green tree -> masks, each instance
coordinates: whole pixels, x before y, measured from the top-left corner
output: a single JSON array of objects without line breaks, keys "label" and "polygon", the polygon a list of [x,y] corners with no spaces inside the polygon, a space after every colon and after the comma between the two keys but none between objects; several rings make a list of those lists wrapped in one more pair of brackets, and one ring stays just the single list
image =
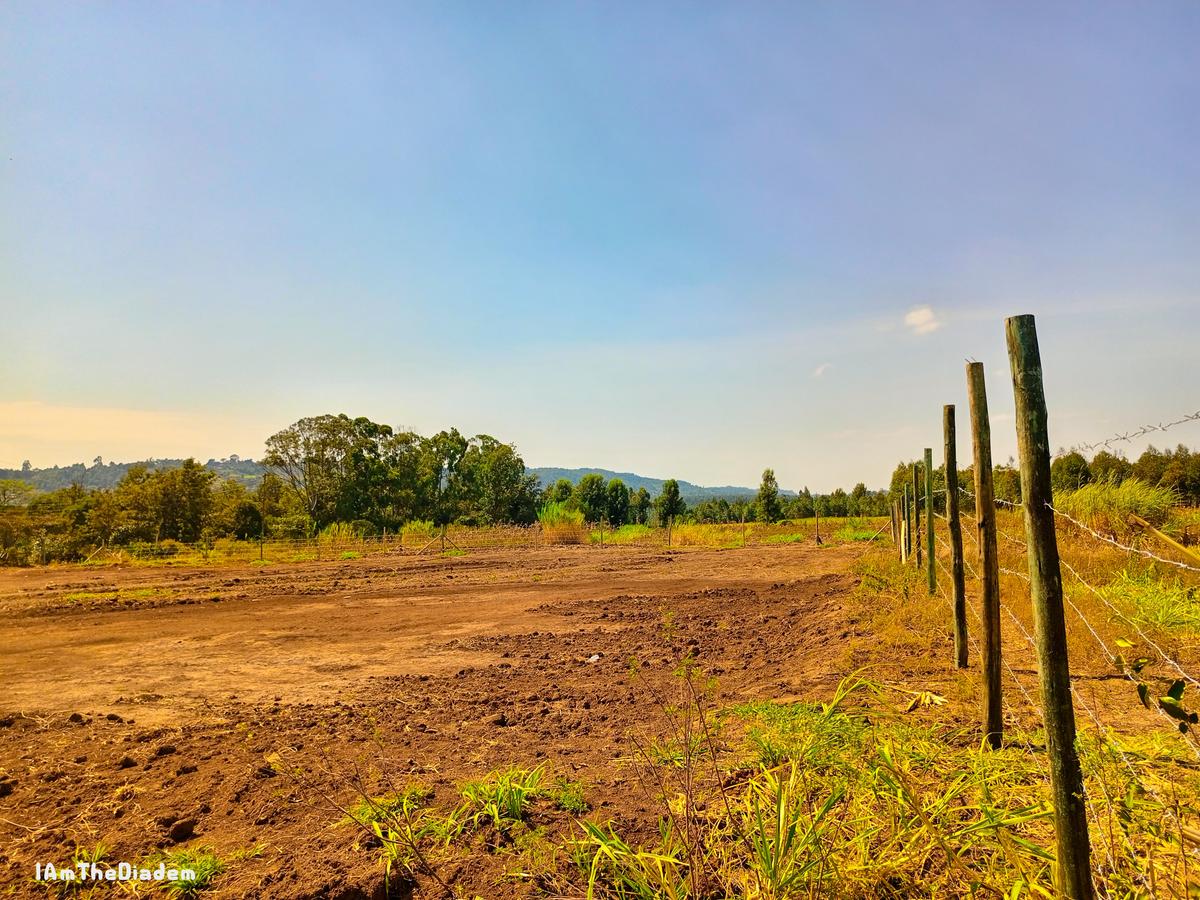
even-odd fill
[{"label": "green tree", "polygon": [[590,523],[599,522],[606,513],[607,505],[607,485],[601,475],[592,473],[583,476],[575,487],[573,498],[578,508],[583,512],[585,520]]},{"label": "green tree", "polygon": [[686,505],[681,496],[677,480],[669,479],[664,482],[660,495],[655,501],[655,505],[658,516],[659,524],[664,526],[670,521],[676,519],[684,514],[686,510]]},{"label": "green tree", "polygon": [[849,496],[848,513],[855,516],[863,516],[871,514],[868,492],[864,482],[859,482],[854,487]]},{"label": "green tree", "polygon": [[244,500],[234,509],[231,522],[231,532],[233,536],[241,540],[257,539],[264,534],[264,519],[258,506],[250,500]]},{"label": "green tree", "polygon": [[994,466],[993,473],[993,490],[996,500],[1009,504],[1021,504],[1021,498],[1020,471],[1011,464]]},{"label": "green tree", "polygon": [[827,516],[844,517],[848,515],[848,510],[849,498],[846,492],[841,488],[837,488],[827,497]]},{"label": "green tree", "polygon": [[1073,451],[1053,459],[1051,466],[1051,484],[1053,492],[1057,493],[1076,489],[1083,486],[1091,481],[1091,473],[1086,459],[1079,452]]},{"label": "green tree", "polygon": [[1132,476],[1148,484],[1156,486],[1160,484],[1169,462],[1169,455],[1156,449],[1152,444],[1146,449],[1132,465]]},{"label": "green tree", "polygon": [[1096,454],[1088,465],[1092,478],[1097,481],[1119,483],[1131,475],[1133,466],[1124,456],[1114,454],[1105,450]]},{"label": "green tree", "polygon": [[640,487],[635,491],[631,492],[630,505],[630,512],[633,522],[637,524],[647,524],[652,503],[650,495],[645,487]]},{"label": "green tree", "polygon": [[438,525],[447,524],[457,520],[464,511],[464,502],[468,493],[463,473],[459,469],[470,443],[455,428],[439,433],[421,443],[422,479],[429,517]]},{"label": "green tree", "polygon": [[782,509],[780,504],[778,483],[773,469],[768,468],[764,470],[756,499],[759,520],[768,523],[776,522],[782,518]]},{"label": "green tree", "polygon": [[485,524],[512,523],[528,524],[535,520],[538,494],[538,481],[536,475],[526,474],[524,462],[511,444],[504,444],[489,435],[479,435],[470,443],[462,464],[469,479],[471,518]]},{"label": "green tree", "polygon": [[606,489],[606,513],[608,521],[613,527],[620,527],[628,521],[630,506],[630,491],[621,479],[613,478],[608,483]]},{"label": "green tree", "polygon": [[573,482],[566,478],[559,478],[552,486],[547,489],[545,500],[552,503],[567,503],[572,499],[574,488]]},{"label": "green tree", "polygon": [[35,493],[33,486],[21,479],[0,479],[0,508],[25,505]]}]

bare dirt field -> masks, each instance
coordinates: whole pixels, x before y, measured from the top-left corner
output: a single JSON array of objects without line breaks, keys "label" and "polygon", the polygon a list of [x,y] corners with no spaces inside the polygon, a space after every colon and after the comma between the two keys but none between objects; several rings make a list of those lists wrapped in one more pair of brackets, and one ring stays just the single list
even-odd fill
[{"label": "bare dirt field", "polygon": [[[596,817],[652,832],[658,813],[629,772],[630,735],[658,715],[653,689],[688,651],[718,680],[720,701],[824,697],[848,670],[857,626],[850,601],[857,579],[849,572],[862,546],[797,544],[766,548],[672,552],[590,547],[476,553],[452,559],[403,555],[321,563],[209,568],[55,568],[0,571],[0,894],[46,896],[32,881],[35,861],[68,862],[75,848],[105,844],[111,859],[139,859],[159,848],[203,845],[232,861],[205,897],[382,897],[382,865],[330,803],[353,799],[339,779],[362,770],[369,789],[415,777],[452,803],[462,780],[506,765],[546,763],[551,772],[582,781]],[[511,871],[501,854],[486,848],[443,873],[463,897],[545,896],[545,886]],[[268,758],[331,774],[317,786],[282,773]]]}]

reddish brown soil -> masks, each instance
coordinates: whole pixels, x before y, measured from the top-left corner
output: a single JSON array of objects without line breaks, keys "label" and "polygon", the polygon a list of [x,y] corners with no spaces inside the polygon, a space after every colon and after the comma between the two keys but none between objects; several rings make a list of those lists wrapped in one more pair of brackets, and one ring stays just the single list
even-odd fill
[{"label": "reddish brown soil", "polygon": [[[338,780],[361,768],[371,791],[414,778],[432,787],[438,804],[453,805],[460,782],[506,764],[546,762],[554,772],[584,781],[596,817],[651,828],[659,811],[622,760],[631,752],[630,736],[662,714],[651,695],[686,651],[719,680],[720,701],[823,697],[847,670],[855,623],[849,611],[857,547],[788,547],[678,552],[584,548],[478,553],[451,559],[403,556],[281,566],[192,569],[141,568],[0,570],[0,885],[13,896],[45,896],[31,881],[34,861],[68,862],[75,845],[107,844],[110,860],[137,859],[174,843],[168,832],[179,821],[195,823],[182,846],[211,846],[225,857],[258,846],[262,854],[235,861],[207,897],[372,897],[382,894],[382,866],[327,801],[349,802],[355,793]],[[466,897],[544,896],[546,884],[508,875],[504,854],[483,846],[448,866],[443,875]],[[297,766],[330,771],[320,791],[274,771],[265,759],[274,752]],[[571,827],[568,815],[539,810],[543,823]]]}]

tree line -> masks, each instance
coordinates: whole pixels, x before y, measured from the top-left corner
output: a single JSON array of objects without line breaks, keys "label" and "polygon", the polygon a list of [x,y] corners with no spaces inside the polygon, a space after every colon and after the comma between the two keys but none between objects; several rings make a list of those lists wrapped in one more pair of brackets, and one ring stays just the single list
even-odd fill
[{"label": "tree line", "polygon": [[[1079,451],[1060,451],[1051,462],[1052,489],[1056,493],[1074,490],[1094,482],[1110,482],[1119,484],[1128,479],[1135,479],[1147,485],[1167,488],[1173,492],[1180,506],[1200,506],[1200,453],[1179,444],[1174,450],[1159,450],[1151,445],[1132,462],[1122,454],[1105,450],[1097,453],[1089,460]],[[1020,471],[1011,458],[1006,464],[998,464],[993,467],[993,485],[997,501],[1015,504],[1021,503]],[[888,493],[891,498],[901,498],[905,484],[911,486],[913,461],[902,462],[894,468]],[[945,490],[945,466],[938,466],[933,473],[934,492]],[[973,466],[959,471],[959,483],[969,489],[973,482]],[[968,508],[973,508],[973,500],[963,498]],[[940,509],[943,502],[940,498],[936,500]]]},{"label": "tree line", "polygon": [[[252,487],[244,478],[222,477],[191,458],[172,468],[131,465],[113,488],[98,489],[79,484],[41,492],[20,478],[0,479],[0,560],[8,562],[83,558],[97,547],[173,541],[190,544],[226,538],[307,537],[340,522],[365,535],[394,532],[412,521],[469,525],[532,524],[546,504],[557,503],[579,510],[588,523],[662,525],[669,520],[698,523],[761,522],[826,517],[887,515],[892,501],[911,480],[911,463],[898,463],[887,490],[871,491],[861,482],[848,492],[782,494],[772,469],[765,470],[755,497],[708,498],[689,507],[675,480],[667,480],[656,498],[643,487],[632,491],[619,479],[586,474],[575,484],[565,478],[543,488],[513,446],[488,435],[465,436],[453,428],[428,437],[344,414],[304,418],[266,439],[266,474]],[[1057,491],[1096,481],[1132,478],[1172,488],[1182,503],[1200,506],[1200,455],[1181,446],[1170,452],[1150,448],[1133,462],[1116,453],[1100,452],[1089,461],[1077,453],[1061,453],[1052,464],[1052,477]],[[1015,503],[1020,501],[1019,471],[1011,463],[994,467],[996,497]],[[942,468],[934,471],[935,490],[945,486]],[[971,470],[960,473],[964,484],[970,484]]]}]

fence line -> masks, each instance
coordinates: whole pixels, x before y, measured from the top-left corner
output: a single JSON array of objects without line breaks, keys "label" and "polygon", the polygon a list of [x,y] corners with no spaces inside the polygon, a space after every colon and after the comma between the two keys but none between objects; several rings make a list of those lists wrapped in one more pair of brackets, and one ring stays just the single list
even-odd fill
[{"label": "fence line", "polygon": [[1188,571],[1200,573],[1200,568],[1159,556],[1150,551],[1126,545],[1093,529],[1077,519],[1047,503],[1046,506],[1053,512],[1089,534],[1093,537],[1117,548],[1134,554]]},{"label": "fence line", "polygon": [[1078,572],[1064,559],[1062,563],[1077,581],[1092,592],[1114,615],[1130,624],[1144,641],[1159,654],[1162,659],[1173,668],[1188,682],[1196,687],[1200,687],[1200,682],[1189,674],[1180,664],[1169,655],[1143,631],[1138,624],[1115,608],[1101,592],[1080,576]]}]

